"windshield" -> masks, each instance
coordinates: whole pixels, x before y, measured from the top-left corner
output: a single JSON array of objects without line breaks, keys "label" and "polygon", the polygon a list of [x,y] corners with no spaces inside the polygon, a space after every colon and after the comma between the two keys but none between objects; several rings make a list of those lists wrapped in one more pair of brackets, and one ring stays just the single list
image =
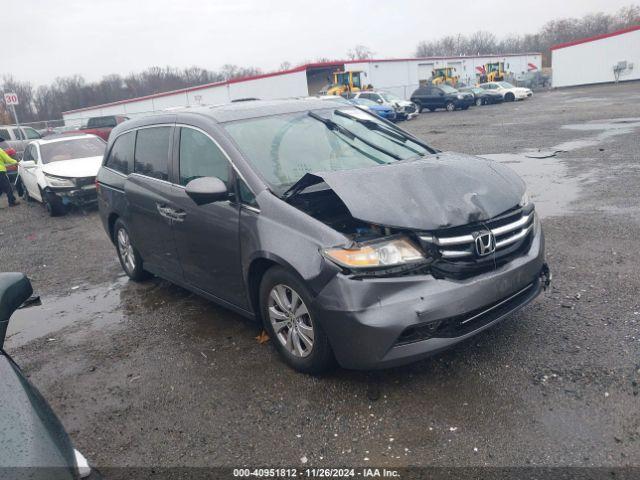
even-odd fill
[{"label": "windshield", "polygon": [[382,106],[376,102],[369,99],[363,98],[358,98],[351,100],[355,103],[362,106],[378,107]]},{"label": "windshield", "polygon": [[458,91],[454,88],[450,86],[445,84],[438,85],[438,87],[446,93],[457,93]]},{"label": "windshield", "polygon": [[511,89],[509,88],[514,88],[514,86],[508,82],[498,82],[499,85],[504,88]]},{"label": "windshield", "polygon": [[401,101],[401,99],[397,96],[393,94],[386,92],[379,92],[385,101],[392,103],[394,102]]},{"label": "windshield", "polygon": [[307,173],[363,168],[421,156],[432,152],[424,145],[413,140],[400,130],[357,108],[344,108],[337,110],[321,110],[264,117],[225,123],[224,127],[253,166],[276,193],[282,194]]},{"label": "windshield", "polygon": [[40,150],[42,158],[42,162],[45,164],[54,162],[81,158],[101,156],[104,154],[106,143],[97,137],[82,138],[58,141],[41,145]]}]

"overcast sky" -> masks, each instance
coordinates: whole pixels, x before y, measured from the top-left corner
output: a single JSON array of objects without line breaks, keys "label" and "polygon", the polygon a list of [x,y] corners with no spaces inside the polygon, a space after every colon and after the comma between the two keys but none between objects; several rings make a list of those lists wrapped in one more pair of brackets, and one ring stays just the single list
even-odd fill
[{"label": "overcast sky", "polygon": [[534,32],[548,20],[600,11],[611,13],[633,0],[460,0],[456,2],[437,0],[356,0],[224,0],[2,0],[3,7],[2,37],[5,43],[2,73],[38,84],[48,83],[56,77],[79,74],[92,81],[110,73],[129,74],[153,65],[183,67],[195,65],[214,70],[227,63],[258,67],[266,71],[276,69],[284,60],[294,64],[320,57],[345,58],[347,50],[358,44],[367,45],[379,58],[412,56],[419,41],[457,33],[470,33],[480,29],[491,31],[498,35]]}]

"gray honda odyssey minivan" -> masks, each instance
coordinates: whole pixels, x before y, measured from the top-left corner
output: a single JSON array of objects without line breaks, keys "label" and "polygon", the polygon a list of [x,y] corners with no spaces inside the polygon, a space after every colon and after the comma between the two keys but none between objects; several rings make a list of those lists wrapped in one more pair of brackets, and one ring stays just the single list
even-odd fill
[{"label": "gray honda odyssey minivan", "polygon": [[113,130],[97,180],[101,218],[127,275],[137,281],[152,273],[261,322],[286,362],[299,371],[317,373],[337,363],[345,368],[366,369],[387,367],[414,361],[453,345],[493,325],[534,299],[551,278],[544,257],[544,236],[522,180],[506,166],[481,158],[436,150],[418,138],[357,107],[324,100],[244,101],[222,106],[192,108],[139,118],[122,123]]}]

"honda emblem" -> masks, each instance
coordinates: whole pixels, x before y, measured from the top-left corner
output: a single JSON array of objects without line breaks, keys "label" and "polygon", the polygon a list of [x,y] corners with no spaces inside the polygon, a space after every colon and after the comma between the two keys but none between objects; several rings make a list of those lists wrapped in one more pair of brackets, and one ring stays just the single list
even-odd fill
[{"label": "honda emblem", "polygon": [[477,256],[481,257],[489,255],[495,252],[496,248],[496,242],[494,234],[490,231],[482,231],[476,233],[474,242]]}]

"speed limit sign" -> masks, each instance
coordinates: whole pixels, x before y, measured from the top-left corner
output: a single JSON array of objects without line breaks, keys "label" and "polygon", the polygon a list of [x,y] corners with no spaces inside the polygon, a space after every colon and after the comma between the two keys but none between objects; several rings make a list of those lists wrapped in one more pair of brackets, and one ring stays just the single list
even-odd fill
[{"label": "speed limit sign", "polygon": [[19,103],[17,94],[12,92],[10,92],[4,94],[4,99],[5,103],[7,106],[14,105],[18,105]]}]

